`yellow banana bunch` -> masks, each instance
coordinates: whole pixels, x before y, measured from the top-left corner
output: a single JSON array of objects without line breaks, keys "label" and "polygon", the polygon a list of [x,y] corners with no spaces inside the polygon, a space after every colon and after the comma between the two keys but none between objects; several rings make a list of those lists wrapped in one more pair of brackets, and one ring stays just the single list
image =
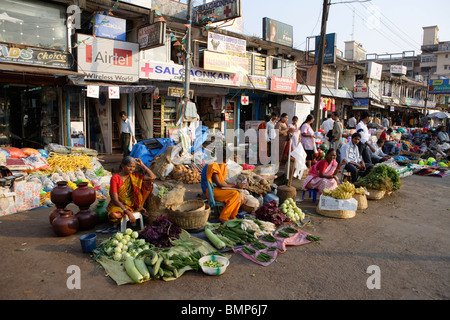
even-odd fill
[{"label": "yellow banana bunch", "polygon": [[332,190],[327,189],[323,189],[322,194],[325,196],[332,196]]},{"label": "yellow banana bunch", "polygon": [[335,189],[336,190],[332,191],[332,197],[337,199],[346,200],[351,199],[354,193],[343,190]]},{"label": "yellow banana bunch", "polygon": [[366,192],[365,188],[364,187],[360,187],[356,189],[355,192],[357,194],[365,194]]},{"label": "yellow banana bunch", "polygon": [[343,183],[341,183],[338,187],[338,189],[340,189],[346,192],[355,193],[355,186],[351,183],[347,181]]}]

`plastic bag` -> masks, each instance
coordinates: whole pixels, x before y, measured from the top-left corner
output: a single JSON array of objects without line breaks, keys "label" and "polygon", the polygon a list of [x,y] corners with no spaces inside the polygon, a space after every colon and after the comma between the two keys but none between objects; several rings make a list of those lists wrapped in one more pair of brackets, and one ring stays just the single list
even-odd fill
[{"label": "plastic bag", "polygon": [[231,160],[228,160],[226,164],[227,168],[227,178],[226,180],[231,183],[235,183],[238,177],[241,173],[242,171],[242,167],[237,163]]},{"label": "plastic bag", "polygon": [[294,169],[293,177],[301,179],[303,176],[303,171],[307,169],[306,162],[306,153],[302,145],[300,143],[291,153],[291,157],[292,157],[296,160]]},{"label": "plastic bag", "polygon": [[69,154],[71,150],[66,147],[58,144],[52,143],[51,143],[47,145],[46,148],[49,152],[52,152],[64,154]]},{"label": "plastic bag", "polygon": [[21,149],[13,147],[3,147],[2,149],[8,152],[9,156],[9,157],[14,158],[24,158],[28,156],[21,150]]},{"label": "plastic bag", "polygon": [[39,151],[33,148],[21,148],[21,149],[26,156],[37,155],[41,155]]}]

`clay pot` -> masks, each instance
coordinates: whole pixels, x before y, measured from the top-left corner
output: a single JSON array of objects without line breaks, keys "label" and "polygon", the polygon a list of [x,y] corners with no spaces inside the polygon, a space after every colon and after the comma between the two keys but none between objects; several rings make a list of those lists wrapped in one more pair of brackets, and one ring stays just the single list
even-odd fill
[{"label": "clay pot", "polygon": [[53,221],[53,220],[61,215],[59,214],[64,211],[64,209],[60,209],[56,208],[50,212],[49,217],[49,221],[51,225]]},{"label": "clay pot", "polygon": [[95,208],[95,212],[97,213],[98,218],[98,222],[106,222],[108,219],[108,212],[107,208],[108,204],[106,203],[106,199],[99,199]]},{"label": "clay pot", "polygon": [[76,215],[77,220],[78,218],[79,225],[79,229],[82,230],[88,230],[93,228],[96,226],[98,219],[97,213],[94,211],[90,209],[85,209],[87,210],[80,210]]},{"label": "clay pot", "polygon": [[77,184],[77,189],[73,190],[72,195],[72,199],[75,204],[81,209],[79,210],[88,210],[90,205],[95,202],[96,198],[96,192],[94,188],[88,186],[88,182],[82,182]]},{"label": "clay pot", "polygon": [[56,208],[60,209],[64,209],[66,206],[72,202],[72,193],[73,189],[66,185],[69,183],[66,181],[58,181],[56,186],[51,190],[50,195],[50,199],[53,204],[55,204]]},{"label": "clay pot", "polygon": [[54,232],[57,236],[67,236],[71,235],[75,233],[79,230],[79,222],[77,218],[73,215],[71,210],[70,210],[65,209],[60,211],[60,215],[54,219],[52,223],[52,227]]}]

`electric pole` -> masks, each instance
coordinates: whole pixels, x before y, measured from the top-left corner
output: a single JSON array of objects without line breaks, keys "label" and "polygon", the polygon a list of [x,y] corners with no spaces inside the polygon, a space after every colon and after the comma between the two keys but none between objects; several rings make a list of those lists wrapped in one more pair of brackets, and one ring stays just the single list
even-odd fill
[{"label": "electric pole", "polygon": [[190,97],[190,60],[192,56],[191,49],[191,41],[192,19],[192,0],[188,0],[188,11],[187,13],[188,27],[186,39],[186,49],[185,70],[185,102],[189,101]]},{"label": "electric pole", "polygon": [[326,27],[328,18],[329,8],[329,0],[323,0],[322,21],[321,28],[321,32],[319,42],[318,54],[317,65],[317,73],[315,93],[314,110],[314,114],[315,124],[314,129],[317,133],[320,127],[321,110],[320,101],[321,97],[322,77],[325,44],[326,32]]}]

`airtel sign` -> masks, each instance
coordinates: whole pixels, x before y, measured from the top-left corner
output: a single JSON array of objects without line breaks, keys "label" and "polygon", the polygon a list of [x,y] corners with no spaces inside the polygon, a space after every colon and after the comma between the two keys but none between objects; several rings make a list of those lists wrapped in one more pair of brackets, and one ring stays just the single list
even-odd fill
[{"label": "airtel sign", "polygon": [[139,79],[138,73],[139,59],[139,44],[113,40],[102,38],[94,38],[90,36],[78,34],[78,72],[84,73],[86,79],[109,81],[132,82],[137,82]]}]

